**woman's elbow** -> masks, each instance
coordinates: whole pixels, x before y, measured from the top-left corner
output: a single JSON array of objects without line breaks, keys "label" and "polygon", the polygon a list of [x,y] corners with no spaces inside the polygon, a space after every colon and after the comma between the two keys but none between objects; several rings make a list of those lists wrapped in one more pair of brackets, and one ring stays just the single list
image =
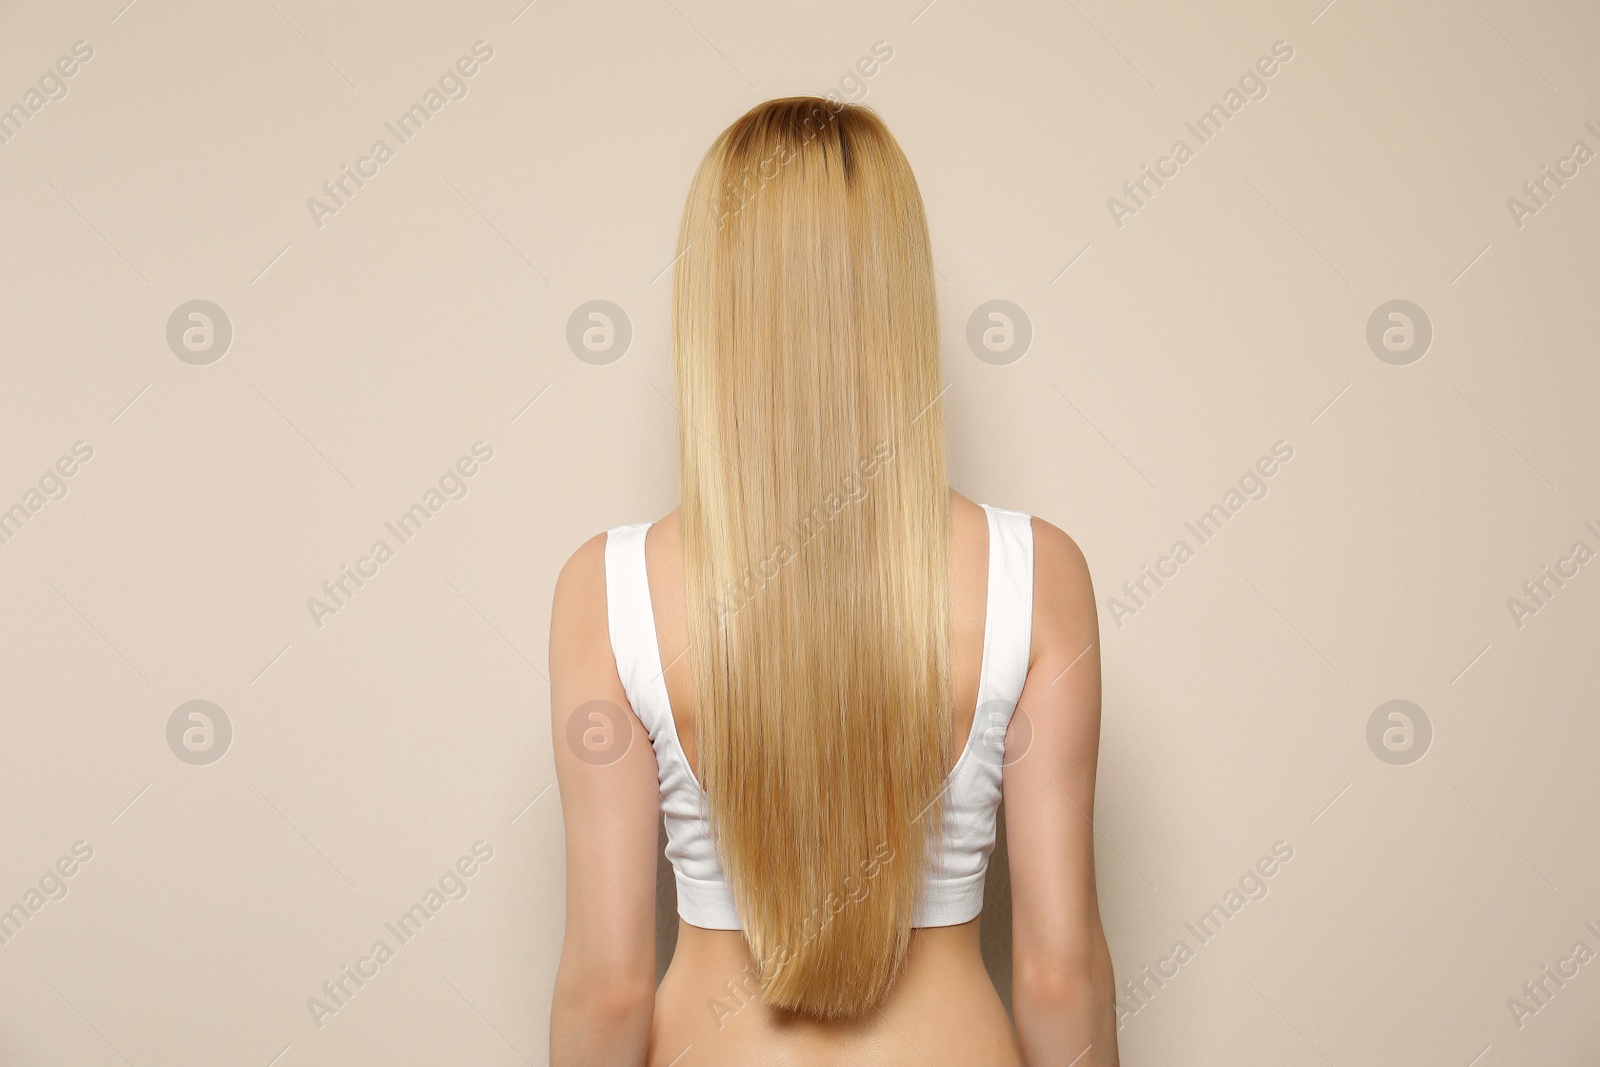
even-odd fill
[{"label": "woman's elbow", "polygon": [[1115,1002],[1115,988],[1111,956],[1102,940],[1086,952],[1065,958],[1032,960],[1019,964],[1013,977],[1013,998],[1018,1011],[1037,1010],[1053,1014],[1063,1010],[1074,1013],[1087,1008],[1108,1007]]},{"label": "woman's elbow", "polygon": [[554,1013],[566,1023],[586,1029],[614,1030],[625,1029],[642,1019],[648,1023],[653,1012],[654,991],[653,984],[629,978],[606,976],[575,982],[566,982],[558,989],[553,1005]]},{"label": "woman's elbow", "polygon": [[575,1067],[595,1063],[643,1063],[648,1049],[653,1013],[654,990],[652,983],[620,978],[600,978],[578,981],[559,978],[552,1002],[550,1033],[550,1067]]}]

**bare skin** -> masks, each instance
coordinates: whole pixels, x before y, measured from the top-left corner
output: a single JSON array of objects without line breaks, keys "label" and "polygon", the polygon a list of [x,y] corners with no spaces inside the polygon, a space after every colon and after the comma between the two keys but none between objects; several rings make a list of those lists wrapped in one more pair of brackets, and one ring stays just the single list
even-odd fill
[{"label": "bare skin", "polygon": [[[603,534],[576,552],[558,583],[551,641],[553,733],[568,841],[567,930],[552,1008],[551,1064],[628,1063],[655,1067],[733,1064],[768,1067],[882,1064],[886,1067],[1066,1065],[1101,1067],[1117,1063],[1110,966],[1095,897],[1091,825],[1100,695],[1097,624],[1087,569],[1070,537],[1035,518],[1035,615],[1029,673],[1007,743],[1004,791],[1012,879],[1014,1027],[980,959],[978,921],[914,930],[907,965],[880,1009],[849,1023],[808,1021],[764,1006],[749,993],[753,960],[739,932],[708,930],[680,921],[676,952],[659,989],[654,988],[654,917],[658,795],[654,754],[639,722],[628,754],[611,765],[596,768],[571,755],[564,741],[567,717],[583,702],[599,698],[628,707],[609,647],[605,617]],[[965,744],[975,716],[987,597],[988,524],[980,506],[952,492],[951,661],[954,700],[951,767]],[[646,539],[646,562],[670,701],[681,744],[695,766],[693,679],[688,657],[680,524],[676,510],[652,526]]]}]

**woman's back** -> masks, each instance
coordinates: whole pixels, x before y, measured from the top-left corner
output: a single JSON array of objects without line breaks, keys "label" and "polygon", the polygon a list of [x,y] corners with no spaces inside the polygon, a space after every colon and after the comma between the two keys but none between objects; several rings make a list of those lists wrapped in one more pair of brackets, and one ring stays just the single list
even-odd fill
[{"label": "woman's back", "polygon": [[[676,951],[657,994],[649,1064],[803,1064],[821,1066],[869,1063],[888,1065],[942,1063],[1006,1065],[1023,1063],[1012,1027],[980,957],[977,919],[957,925],[919,928],[914,934],[906,967],[879,1013],[851,1022],[805,1020],[761,1005],[750,977],[756,965],[739,931],[702,929],[680,920]],[[952,493],[950,631],[953,708],[949,766],[954,767],[967,743],[975,718],[986,619],[989,549],[988,523],[981,506]],[[652,526],[645,550],[661,655],[674,724],[685,754],[695,766],[693,678],[685,654],[688,642],[680,524],[676,511]]]},{"label": "woman's back", "polygon": [[[608,627],[604,533],[590,540],[571,557],[557,583],[551,634],[552,730],[567,833],[567,930],[552,1008],[552,1063],[643,1062],[652,1067],[710,1065],[934,1065],[1078,1063],[1083,1067],[1117,1062],[1110,966],[1095,897],[1092,818],[1100,700],[1097,619],[1087,566],[1075,543],[1055,526],[1034,517],[1030,666],[1006,742],[1003,778],[1011,885],[1013,1028],[983,965],[976,921],[915,930],[905,967],[880,1007],[855,1021],[815,1021],[762,1005],[753,960],[740,931],[703,929],[679,920],[675,955],[658,988],[655,977],[656,876],[661,797],[658,761],[641,722],[627,715],[627,736],[608,741],[614,756],[584,758],[573,749],[595,701],[627,707]],[[974,721],[987,603],[988,528],[980,506],[951,494],[951,644],[953,765]],[[695,757],[693,681],[683,669],[687,625],[677,513],[654,524],[645,542],[646,569],[673,722],[689,760]],[[639,1062],[621,1055],[636,1048]]]},{"label": "woman's back", "polygon": [[[758,105],[718,136],[691,180],[673,266],[672,351],[679,426],[680,508],[661,522],[618,527],[580,547],[558,579],[551,628],[552,728],[567,838],[567,928],[552,1010],[552,1062],[560,1063],[746,1063],[1017,1063],[1115,1060],[1109,965],[1094,897],[1092,807],[1099,706],[1096,613],[1083,557],[1061,531],[1019,512],[980,507],[948,490],[936,281],[923,204],[905,155],[872,111],[799,96]],[[1014,1034],[978,954],[977,923],[1000,797],[1007,801],[1013,909]],[[676,958],[657,992],[654,953],[657,824],[664,816],[682,920]],[[1021,745],[1000,747],[1007,725]]]}]

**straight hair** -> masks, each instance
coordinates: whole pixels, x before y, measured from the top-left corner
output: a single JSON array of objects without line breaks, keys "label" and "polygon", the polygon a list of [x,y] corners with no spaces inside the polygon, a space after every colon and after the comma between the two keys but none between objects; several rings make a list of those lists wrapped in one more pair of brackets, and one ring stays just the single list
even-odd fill
[{"label": "straight hair", "polygon": [[949,494],[942,422],[938,324],[931,248],[922,201],[908,160],[880,118],[866,107],[797,96],[759,104],[718,136],[693,177],[681,223],[672,298],[672,354],[680,419],[681,509],[699,768],[710,826],[759,975],[763,1003],[814,1018],[856,1018],[879,1005],[904,965],[925,868],[937,859],[950,742],[949,623]]}]

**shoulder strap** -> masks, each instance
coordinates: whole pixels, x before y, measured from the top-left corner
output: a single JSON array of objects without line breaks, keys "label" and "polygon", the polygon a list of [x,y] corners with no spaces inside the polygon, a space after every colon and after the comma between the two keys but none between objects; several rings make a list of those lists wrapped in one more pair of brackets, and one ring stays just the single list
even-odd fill
[{"label": "shoulder strap", "polygon": [[634,711],[654,742],[662,727],[663,715],[670,718],[645,559],[645,537],[651,522],[619,526],[608,531],[605,547],[606,598],[609,635],[621,682]]},{"label": "shoulder strap", "polygon": [[979,707],[991,700],[1014,704],[1020,695],[1027,674],[1031,653],[1034,560],[1031,515],[984,505],[988,517],[990,541],[988,595],[985,630],[985,667]]}]

